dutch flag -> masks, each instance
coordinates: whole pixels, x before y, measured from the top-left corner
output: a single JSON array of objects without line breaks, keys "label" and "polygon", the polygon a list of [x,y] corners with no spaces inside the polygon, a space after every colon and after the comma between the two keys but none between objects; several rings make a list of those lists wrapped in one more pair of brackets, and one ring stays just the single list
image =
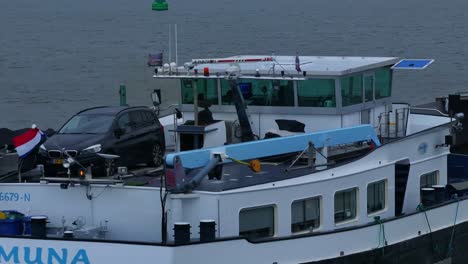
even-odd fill
[{"label": "dutch flag", "polygon": [[13,138],[13,143],[19,156],[24,159],[38,144],[40,144],[45,137],[45,134],[39,129],[34,126],[33,127],[22,134]]},{"label": "dutch flag", "polygon": [[297,72],[301,72],[300,63],[299,57],[300,56],[296,55],[295,62],[295,68]]}]

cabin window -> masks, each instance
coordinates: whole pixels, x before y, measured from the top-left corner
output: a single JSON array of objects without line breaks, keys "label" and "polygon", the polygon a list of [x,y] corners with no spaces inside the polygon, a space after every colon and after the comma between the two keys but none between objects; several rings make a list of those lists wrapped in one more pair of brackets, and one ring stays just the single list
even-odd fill
[{"label": "cabin window", "polygon": [[294,201],[291,206],[291,232],[294,233],[304,231],[310,231],[319,227],[320,225],[320,196],[312,198]]},{"label": "cabin window", "polygon": [[372,101],[374,100],[374,76],[372,75],[368,75],[364,76],[364,88],[365,102]]},{"label": "cabin window", "polygon": [[363,103],[362,75],[355,75],[357,76],[352,76],[341,78],[341,85],[342,101],[342,106],[346,106]]},{"label": "cabin window", "polygon": [[208,105],[213,105],[218,104],[218,100],[217,79],[193,79],[195,80],[187,79],[181,79],[181,86],[182,104],[194,104],[194,82],[197,82],[198,100],[200,105],[208,103]]},{"label": "cabin window", "polygon": [[274,206],[266,206],[264,207],[251,208],[241,209],[239,216],[239,235],[252,239],[270,237],[274,236],[275,226],[275,210]]},{"label": "cabin window", "polygon": [[373,182],[375,183],[370,183],[367,188],[367,213],[370,214],[379,211],[383,210],[385,208],[386,198],[386,180],[381,180],[383,181]]},{"label": "cabin window", "polygon": [[[266,80],[244,79],[239,79],[237,83],[242,94],[245,102],[248,105],[263,106],[294,106],[294,96],[293,81],[287,80]],[[227,80],[221,79],[221,90],[222,104],[225,105],[233,104],[231,86]]]},{"label": "cabin window", "polygon": [[311,107],[336,107],[335,84],[335,79],[308,79],[310,80],[298,81],[297,85],[298,101],[298,106]]},{"label": "cabin window", "polygon": [[435,171],[421,175],[420,180],[420,188],[432,187],[433,185],[437,185],[438,183],[438,171]]},{"label": "cabin window", "polygon": [[357,211],[357,207],[356,203],[357,199],[357,188],[350,189],[344,190],[335,193],[335,198],[334,202],[335,208],[335,213],[334,217],[335,219],[335,223],[339,223],[345,221],[356,218]]},{"label": "cabin window", "polygon": [[385,68],[377,69],[375,73],[375,98],[378,99],[387,97],[391,96],[391,87],[392,73],[391,69],[389,67]]}]

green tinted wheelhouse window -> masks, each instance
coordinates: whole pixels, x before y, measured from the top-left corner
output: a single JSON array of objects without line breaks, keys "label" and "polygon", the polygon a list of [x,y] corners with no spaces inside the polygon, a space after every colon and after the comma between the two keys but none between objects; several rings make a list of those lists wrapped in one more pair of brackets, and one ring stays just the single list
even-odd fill
[{"label": "green tinted wheelhouse window", "polygon": [[[294,106],[294,98],[293,81],[287,80],[266,80],[244,79],[240,79],[236,82],[242,94],[245,102],[247,105],[262,106]],[[227,80],[221,79],[221,92],[222,104],[225,105],[233,104],[232,97],[231,86]]]},{"label": "green tinted wheelhouse window", "polygon": [[392,72],[391,70],[388,66],[387,68],[383,68],[376,70],[375,75],[376,79],[375,80],[375,98],[378,99],[387,97],[391,96],[391,88]]},{"label": "green tinted wheelhouse window", "polygon": [[354,75],[356,76],[352,76],[341,78],[341,85],[342,101],[342,106],[346,106],[363,103],[362,75]]},{"label": "green tinted wheelhouse window", "polygon": [[310,107],[336,107],[335,84],[335,79],[308,79],[310,80],[298,81],[297,85],[298,103],[299,106]]},{"label": "green tinted wheelhouse window", "polygon": [[194,104],[194,83],[197,82],[198,99],[200,103],[201,101],[208,102],[212,105],[218,104],[218,100],[217,81],[216,79],[197,79],[193,80],[187,79],[183,79],[181,82],[181,88],[182,104]]}]

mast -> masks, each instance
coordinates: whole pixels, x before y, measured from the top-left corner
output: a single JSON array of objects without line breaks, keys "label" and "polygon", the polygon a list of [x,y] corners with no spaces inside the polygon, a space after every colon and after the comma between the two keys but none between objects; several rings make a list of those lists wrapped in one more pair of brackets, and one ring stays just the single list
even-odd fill
[{"label": "mast", "polygon": [[177,35],[178,37],[177,30],[177,24],[174,25],[175,37],[175,62],[177,66],[178,64],[178,44]]},{"label": "mast", "polygon": [[170,23],[169,25],[169,63],[171,63],[172,57],[172,51],[171,47],[172,45],[171,40],[172,36],[171,31],[173,30],[171,30],[172,28]]}]

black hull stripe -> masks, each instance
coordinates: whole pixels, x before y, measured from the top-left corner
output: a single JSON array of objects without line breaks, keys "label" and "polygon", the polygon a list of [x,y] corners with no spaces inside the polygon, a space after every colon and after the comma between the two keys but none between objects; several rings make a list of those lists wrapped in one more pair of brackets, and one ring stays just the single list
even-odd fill
[{"label": "black hull stripe", "polygon": [[[430,234],[421,235],[421,236],[395,244],[355,254],[340,256],[330,259],[311,262],[305,262],[301,264],[372,264],[409,264],[413,263],[418,264],[464,264],[468,263],[468,221],[460,224],[456,225],[455,230],[451,227],[439,230]],[[454,233],[453,240],[451,239],[453,229]]]}]

